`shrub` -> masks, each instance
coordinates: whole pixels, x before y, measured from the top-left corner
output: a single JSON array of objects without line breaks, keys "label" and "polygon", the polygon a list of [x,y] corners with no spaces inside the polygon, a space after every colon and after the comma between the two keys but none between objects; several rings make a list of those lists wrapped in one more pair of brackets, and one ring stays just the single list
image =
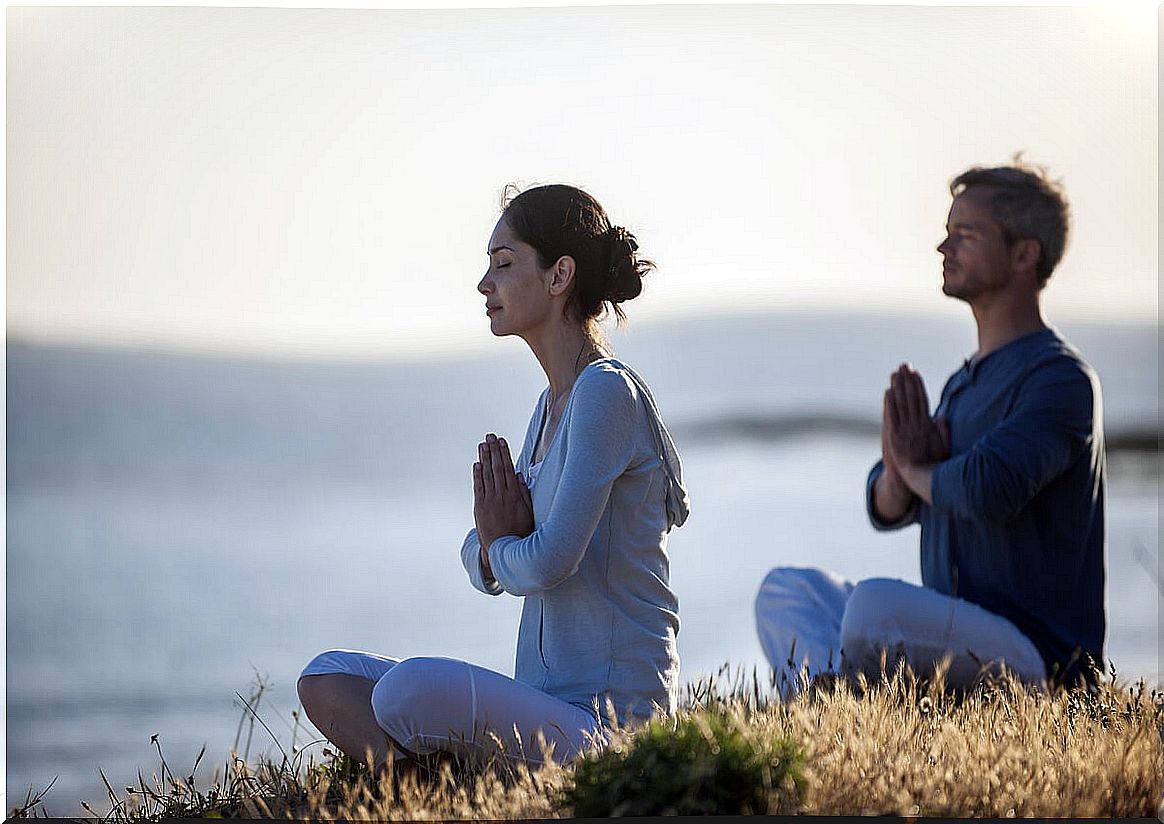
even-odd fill
[{"label": "shrub", "polygon": [[623,736],[604,751],[589,754],[576,761],[572,785],[567,786],[563,799],[577,817],[728,814],[771,814],[792,809],[800,800],[805,788],[803,748],[788,739],[766,739],[749,730],[747,720],[718,708],[674,719],[655,719],[628,736]]}]

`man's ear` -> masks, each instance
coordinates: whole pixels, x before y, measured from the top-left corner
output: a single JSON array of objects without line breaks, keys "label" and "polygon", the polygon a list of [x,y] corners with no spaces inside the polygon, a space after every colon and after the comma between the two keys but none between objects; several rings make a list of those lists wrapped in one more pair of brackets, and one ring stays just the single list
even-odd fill
[{"label": "man's ear", "polygon": [[572,286],[576,269],[575,260],[570,256],[561,256],[549,271],[549,279],[547,284],[550,295],[555,297],[566,294]]},{"label": "man's ear", "polygon": [[1012,268],[1017,272],[1036,272],[1041,254],[1041,243],[1037,239],[1025,238],[1017,241],[1011,246],[1009,251]]}]

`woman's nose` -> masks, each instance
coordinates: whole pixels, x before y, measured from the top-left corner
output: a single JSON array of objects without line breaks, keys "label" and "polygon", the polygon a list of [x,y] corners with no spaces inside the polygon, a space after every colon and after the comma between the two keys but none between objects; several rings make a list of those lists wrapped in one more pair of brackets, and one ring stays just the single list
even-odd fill
[{"label": "woman's nose", "polygon": [[480,293],[485,294],[491,291],[493,287],[492,281],[490,280],[488,270],[486,273],[478,283],[476,288]]}]

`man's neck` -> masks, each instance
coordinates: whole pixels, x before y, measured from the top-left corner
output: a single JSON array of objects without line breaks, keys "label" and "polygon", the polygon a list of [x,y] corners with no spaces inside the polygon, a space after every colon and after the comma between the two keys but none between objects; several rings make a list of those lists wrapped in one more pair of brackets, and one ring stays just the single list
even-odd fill
[{"label": "man's neck", "polygon": [[1023,336],[1047,327],[1041,311],[1038,296],[1034,295],[1020,300],[997,300],[989,302],[972,303],[971,306],[977,325],[978,349],[974,359],[979,360],[1017,339]]}]

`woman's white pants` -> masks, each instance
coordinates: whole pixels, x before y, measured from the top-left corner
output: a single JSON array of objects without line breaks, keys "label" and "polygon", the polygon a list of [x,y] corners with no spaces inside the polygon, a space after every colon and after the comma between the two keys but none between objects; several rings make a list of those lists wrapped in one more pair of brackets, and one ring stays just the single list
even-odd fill
[{"label": "woman's white pants", "polygon": [[417,657],[400,660],[361,651],[332,650],[316,655],[299,676],[335,674],[355,675],[373,682],[371,705],[377,724],[409,755],[426,755],[444,750],[478,762],[496,753],[510,760],[541,763],[550,756],[560,763],[573,759],[601,736],[600,725],[593,714],[504,675],[457,659],[438,657]]},{"label": "woman's white pants", "polygon": [[871,678],[879,678],[883,653],[889,673],[902,658],[919,674],[931,673],[938,663],[949,657],[946,684],[958,687],[971,686],[985,670],[997,672],[1003,667],[1027,683],[1041,683],[1045,677],[1045,664],[1031,641],[1010,621],[969,602],[898,580],[874,577],[855,584],[821,569],[784,567],[772,569],[763,581],[755,603],[756,626],[761,645],[785,695],[798,691],[802,669],[810,678],[822,672],[864,673]]}]

